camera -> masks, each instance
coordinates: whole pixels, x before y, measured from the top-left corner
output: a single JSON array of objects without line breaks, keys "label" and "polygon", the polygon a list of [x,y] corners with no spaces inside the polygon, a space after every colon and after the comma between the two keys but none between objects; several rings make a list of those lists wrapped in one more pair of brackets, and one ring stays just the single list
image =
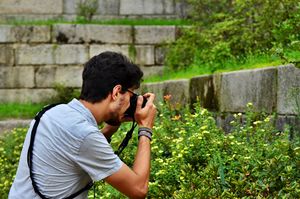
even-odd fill
[{"label": "camera", "polygon": [[[138,97],[140,95],[136,95],[136,94],[130,97],[130,106],[125,112],[125,117],[127,117],[134,118],[134,114],[136,110],[137,103]],[[145,106],[147,102],[147,101],[146,97],[143,96],[142,108],[145,107]]]}]

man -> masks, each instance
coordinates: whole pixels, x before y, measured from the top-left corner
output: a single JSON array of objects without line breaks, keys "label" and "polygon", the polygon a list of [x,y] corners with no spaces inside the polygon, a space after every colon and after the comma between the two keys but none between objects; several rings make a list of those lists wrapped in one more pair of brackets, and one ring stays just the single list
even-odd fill
[{"label": "man", "polygon": [[[136,111],[134,116],[139,128],[139,137],[138,146],[132,170],[116,156],[107,140],[116,132],[121,122],[128,121],[124,114],[130,105],[130,98],[133,94],[134,90],[138,88],[143,74],[139,67],[132,63],[125,57],[120,54],[112,52],[104,52],[90,59],[85,65],[83,73],[83,84],[80,99],[73,99],[70,103],[58,105],[45,112],[41,118],[36,132],[32,154],[32,172],[34,181],[40,193],[47,198],[66,198],[84,187],[91,181],[98,181],[103,179],[115,188],[130,198],[145,198],[148,190],[150,167],[150,144],[153,126],[156,113],[156,108],[153,103],[155,96],[150,93],[144,95],[147,99],[146,105],[142,108],[143,96],[138,97]],[[40,198],[33,187],[29,171],[27,156],[34,121],[33,120],[26,136],[16,176],[9,194],[10,199],[20,198],[25,199]],[[75,198],[88,198],[86,190]],[[97,124],[106,123],[103,129],[99,131]]]}]

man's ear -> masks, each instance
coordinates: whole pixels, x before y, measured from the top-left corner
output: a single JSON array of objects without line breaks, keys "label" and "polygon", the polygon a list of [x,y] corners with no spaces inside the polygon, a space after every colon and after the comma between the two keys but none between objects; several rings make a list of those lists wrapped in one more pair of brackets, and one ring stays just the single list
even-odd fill
[{"label": "man's ear", "polygon": [[118,85],[115,86],[112,91],[112,95],[111,95],[113,100],[116,100],[118,98],[120,91],[121,93],[122,87],[122,86],[118,84]]}]

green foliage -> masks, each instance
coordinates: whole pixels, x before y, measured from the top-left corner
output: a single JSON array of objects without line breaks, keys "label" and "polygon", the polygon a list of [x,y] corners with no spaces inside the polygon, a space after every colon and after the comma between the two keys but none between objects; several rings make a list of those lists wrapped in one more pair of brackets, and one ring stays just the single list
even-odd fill
[{"label": "green foliage", "polygon": [[[197,198],[297,198],[300,193],[300,142],[299,137],[289,140],[288,132],[278,132],[274,127],[274,116],[264,115],[254,112],[251,104],[248,105],[248,110],[245,116],[238,114],[234,115],[235,120],[231,122],[232,130],[231,134],[225,134],[221,129],[217,127],[213,115],[205,109],[201,108],[197,105],[192,111],[179,105],[171,106],[166,97],[166,102],[162,103],[158,110],[158,117],[154,129],[154,136],[152,142],[152,153],[151,172],[148,198],[178,198],[182,199]],[[1,176],[0,177],[1,194],[6,197],[17,167],[18,159],[26,131],[25,129],[16,129],[2,139],[0,145]],[[95,196],[103,198],[126,198],[105,182],[96,182]],[[121,155],[121,159],[129,165],[133,164],[137,143],[137,137],[135,133],[133,138]],[[113,137],[112,146],[116,150],[131,124],[124,125]],[[89,193],[91,198],[94,194],[92,189]]]},{"label": "green foliage", "polygon": [[4,138],[0,137],[0,194],[2,198],[8,198],[8,196],[9,190],[12,184],[17,168],[19,161],[20,156],[27,129],[22,128],[18,128],[13,130],[5,135]]},{"label": "green foliage", "polygon": [[39,112],[42,108],[44,106],[47,104],[58,103],[66,103],[70,102],[73,98],[78,98],[80,95],[80,90],[72,87],[67,87],[62,84],[55,84],[53,89],[57,92],[55,96],[40,103],[1,103],[0,106],[0,119],[19,118],[33,118],[37,112]]},{"label": "green foliage", "polygon": [[254,54],[262,52],[272,53],[271,49],[275,48],[290,49],[299,48],[300,34],[300,27],[299,23],[300,19],[300,5],[298,1],[282,0],[267,1],[263,0],[249,0],[245,1],[233,0],[228,1],[222,0],[190,0],[188,1],[192,6],[193,10],[192,15],[194,22],[195,28],[187,29],[181,38],[172,45],[168,55],[166,63],[171,69],[176,70],[182,69],[188,67],[196,62],[201,63],[209,64],[212,72],[221,68],[224,62],[229,59],[240,59],[250,54]]},{"label": "green foliage", "polygon": [[[235,114],[235,120],[231,122],[233,128],[231,133],[227,135],[216,126],[214,116],[206,110],[196,106],[194,111],[178,106],[172,106],[167,102],[159,108],[158,119],[154,128],[154,138],[152,142],[152,154],[150,186],[148,198],[180,198],[184,199],[191,198],[272,198],[296,198],[300,193],[299,175],[300,163],[300,142],[299,137],[289,142],[288,132],[278,132],[273,126],[274,117],[254,112],[250,103],[245,117],[240,114]],[[126,198],[101,181],[98,185],[98,194],[102,194],[103,198]],[[131,166],[138,141],[134,138],[121,156],[125,162]],[[121,129],[119,133],[114,135],[112,145],[116,148],[125,134],[125,130]]]},{"label": "green foliage", "polygon": [[[225,61],[221,65],[217,63],[214,64],[210,63],[204,63],[199,60],[195,59],[196,60],[191,60],[192,64],[187,68],[185,63],[179,66],[184,69],[182,70],[174,71],[167,68],[164,68],[163,76],[159,75],[155,75],[146,77],[144,82],[148,83],[149,82],[158,82],[166,80],[175,79],[192,78],[198,75],[204,75],[215,73],[233,71],[246,69],[265,68],[263,67],[277,66],[282,65],[282,59],[283,61],[282,55],[288,61],[284,63],[293,63],[297,67],[296,63],[298,59],[300,62],[300,51],[284,50],[282,48],[281,55],[275,52],[271,54],[263,53],[250,54],[238,60],[234,58],[233,59],[229,59]],[[171,61],[180,60],[177,55],[177,57]]]},{"label": "green foliage", "polygon": [[96,12],[98,7],[98,0],[80,0],[80,1],[77,5],[77,20],[80,21],[91,21],[93,16]]},{"label": "green foliage", "polygon": [[41,103],[38,104],[30,103],[23,104],[15,103],[1,103],[0,106],[0,119],[19,118],[30,118],[34,117],[37,112],[45,105]]},{"label": "green foliage", "polygon": [[70,102],[73,98],[78,98],[80,94],[80,91],[78,89],[71,87],[67,87],[62,84],[58,84],[58,83],[54,85],[54,88],[56,92],[56,96],[50,100],[50,103],[66,103]]}]

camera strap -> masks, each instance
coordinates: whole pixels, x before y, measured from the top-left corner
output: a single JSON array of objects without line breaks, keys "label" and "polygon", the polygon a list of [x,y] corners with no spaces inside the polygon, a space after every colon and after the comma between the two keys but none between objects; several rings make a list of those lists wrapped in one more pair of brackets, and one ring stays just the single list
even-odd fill
[{"label": "camera strap", "polygon": [[128,144],[128,143],[132,136],[134,130],[137,125],[138,124],[134,121],[136,120],[133,120],[132,126],[130,130],[127,133],[125,137],[119,146],[118,150],[116,151],[115,152],[116,155],[120,155],[125,148]]},{"label": "camera strap", "polygon": [[[34,190],[42,199],[48,199],[48,197],[44,196],[39,190],[34,179],[34,175],[32,171],[32,154],[34,143],[34,141],[38,125],[43,114],[50,109],[61,103],[56,103],[58,104],[52,104],[45,107],[35,116],[35,122],[31,132],[31,136],[30,143],[27,155],[27,161],[30,173],[30,176]],[[74,198],[79,195],[85,191],[89,190],[93,185],[93,184],[92,180],[91,182],[81,189],[73,194],[65,198],[66,199],[70,199]]]}]

